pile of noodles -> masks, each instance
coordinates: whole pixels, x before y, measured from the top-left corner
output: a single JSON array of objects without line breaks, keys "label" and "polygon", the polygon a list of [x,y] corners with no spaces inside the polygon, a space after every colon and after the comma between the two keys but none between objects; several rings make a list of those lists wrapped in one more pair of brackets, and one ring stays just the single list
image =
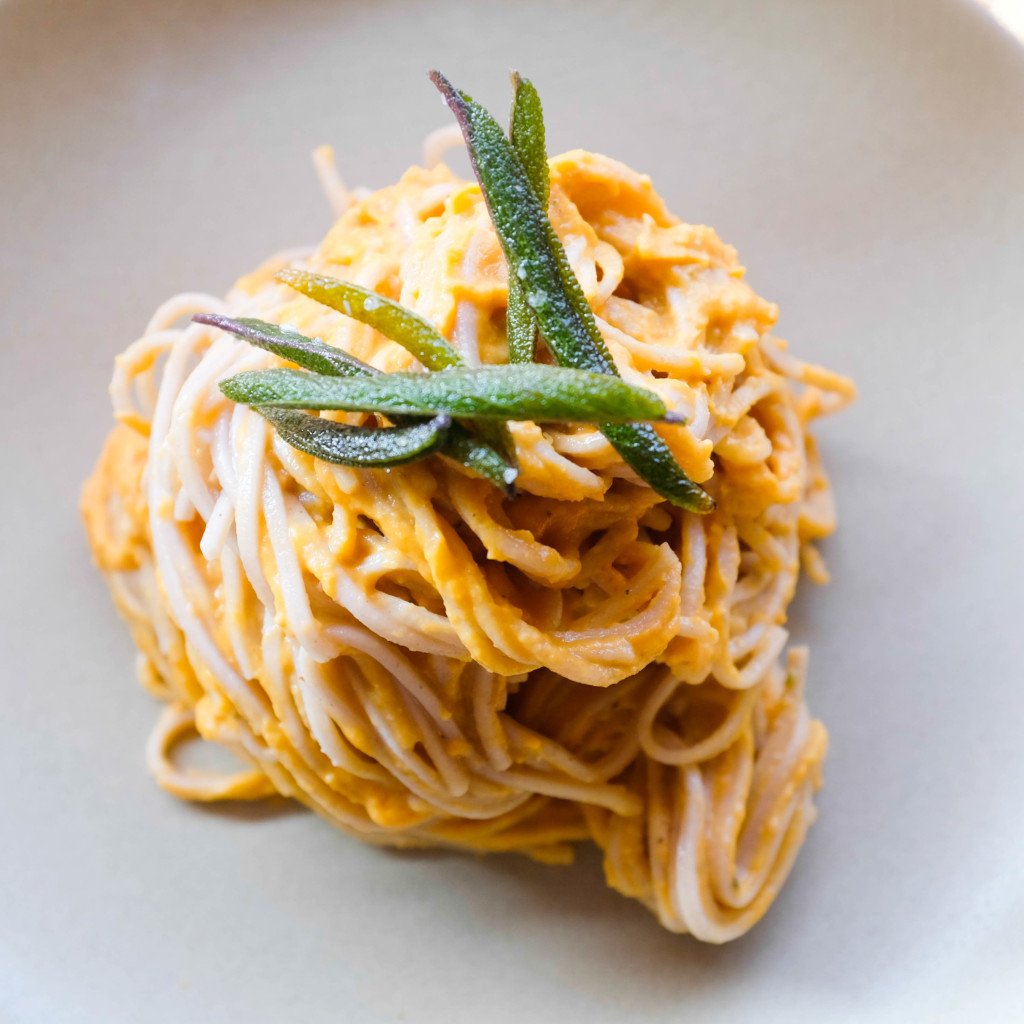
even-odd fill
[{"label": "pile of noodles", "polygon": [[[551,217],[623,377],[659,393],[689,424],[658,428],[681,464],[719,503],[710,516],[687,513],[656,496],[592,426],[512,423],[521,474],[515,500],[441,456],[391,470],[359,470],[327,464],[292,449],[256,413],[223,397],[216,382],[242,370],[281,364],[275,357],[187,318],[204,310],[289,324],[388,371],[418,366],[399,345],[273,281],[274,270],[293,264],[373,288],[431,319],[471,365],[506,362],[506,265],[479,189],[436,162],[373,194],[350,195],[332,176],[329,152],[318,157],[341,217],[314,255],[282,257],[240,281],[227,298],[182,294],[159,308],[142,337],[119,356],[111,389],[118,421],[82,499],[92,547],[139,647],[139,675],[166,705],[149,745],[149,763],[162,787],[189,800],[294,796],[347,832],[372,843],[524,852],[542,861],[566,862],[576,840],[591,839],[602,847],[608,884],[646,904],[667,928],[719,943],[745,932],[765,911],[784,881],[812,819],[827,734],[804,705],[805,650],[787,649],[786,614],[801,568],[820,581],[826,572],[811,543],[834,529],[834,505],[807,424],[853,397],[848,380],[794,358],[772,331],[778,310],[749,289],[735,254],[710,228],[682,223],[668,212],[647,178],[608,158],[576,150],[551,160]],[[174,745],[195,732],[234,751],[251,768],[227,778],[176,765]]]}]

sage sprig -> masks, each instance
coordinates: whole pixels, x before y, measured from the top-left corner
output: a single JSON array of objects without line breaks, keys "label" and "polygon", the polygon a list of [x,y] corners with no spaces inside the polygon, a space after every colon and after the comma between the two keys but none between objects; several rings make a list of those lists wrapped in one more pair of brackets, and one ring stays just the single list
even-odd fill
[{"label": "sage sprig", "polygon": [[510,121],[510,141],[521,163],[541,207],[546,211],[550,195],[550,177],[546,148],[546,137],[541,100],[538,92],[530,80],[524,78],[517,72],[512,72],[513,100]]},{"label": "sage sprig", "polygon": [[[653,392],[623,382],[547,213],[550,189],[542,106],[533,84],[515,74],[509,139],[488,112],[435,71],[430,76],[455,114],[465,137],[471,160],[509,266],[508,332],[510,365],[471,368],[435,326],[414,311],[359,285],[296,269],[280,271],[277,278],[308,297],[369,326],[404,347],[426,368],[427,373],[384,373],[336,348],[288,327],[203,313],[194,319],[232,333],[301,367],[243,372],[220,383],[225,396],[258,409],[290,445],[331,462],[368,467],[399,465],[439,451],[513,494],[517,471],[508,420],[595,422],[623,458],[660,496],[697,513],[714,509],[712,497],[688,478],[651,422],[683,423]],[[385,415],[394,426],[355,427],[308,414],[317,409],[359,411]],[[538,335],[561,365],[554,367],[533,363]]]},{"label": "sage sprig", "polygon": [[[429,370],[437,371],[466,364],[462,356],[440,333],[435,326],[415,312],[371,290],[352,283],[296,269],[287,269],[279,272],[276,277],[296,290],[322,304],[371,327],[403,347]],[[502,471],[502,480],[517,475],[514,444],[506,423],[496,422],[479,424],[471,428],[507,464]]]},{"label": "sage sprig", "polygon": [[462,357],[431,323],[411,310],[371,290],[352,283],[296,269],[285,269],[275,275],[278,280],[320,303],[373,328],[405,348],[429,370],[436,371],[464,364]]},{"label": "sage sprig", "polygon": [[[458,90],[437,70],[429,75],[455,115],[465,138],[472,164],[509,265],[509,275],[520,279],[543,339],[560,365],[618,377],[619,373],[559,240],[535,191],[524,164],[494,118],[469,96]],[[704,513],[714,509],[714,500],[685,474],[660,436],[649,424],[616,425],[609,423],[600,427],[624,460],[659,494],[687,510]]]},{"label": "sage sprig", "polygon": [[[512,75],[513,95],[509,134],[512,145],[521,162],[541,207],[547,209],[550,190],[550,176],[547,161],[543,115],[539,94],[530,81],[522,78],[517,72]],[[534,361],[537,327],[536,319],[529,305],[520,278],[509,269],[506,325],[509,357],[510,363],[529,363]]]},{"label": "sage sprig", "polygon": [[515,364],[528,364],[534,361],[537,328],[535,318],[527,302],[522,285],[514,275],[510,273],[509,278],[506,317],[506,327],[509,362]]},{"label": "sage sprig", "polygon": [[[332,376],[378,376],[382,371],[318,339],[311,339],[292,329],[252,318],[234,318],[213,314],[198,314],[192,318],[197,322],[220,328],[311,371]],[[440,452],[467,467],[472,472],[487,479],[511,497],[515,494],[514,484],[518,473],[513,462],[502,454],[494,445],[472,433],[461,424],[452,423],[443,436]],[[324,450],[324,461],[342,462],[339,453],[346,442],[339,437],[331,447]],[[404,418],[391,417],[396,426],[408,425]],[[359,446],[353,446],[353,458],[359,455]],[[301,449],[316,454],[308,447]],[[267,410],[261,410],[269,417]],[[299,422],[293,419],[289,423]]]},{"label": "sage sprig", "polygon": [[368,376],[378,374],[378,370],[345,352],[318,339],[310,339],[294,329],[251,318],[232,318],[216,314],[197,314],[192,318],[196,322],[222,329],[246,340],[255,346],[271,352],[308,370],[325,375]]},{"label": "sage sprig", "polygon": [[304,412],[283,408],[258,408],[259,412],[272,424],[279,435],[291,446],[328,462],[360,468],[381,468],[401,465],[421,459],[441,449],[452,423],[448,414],[441,414],[428,421],[399,426],[376,428],[341,424]]},{"label": "sage sprig", "polygon": [[644,420],[676,422],[655,394],[606,375],[544,365],[459,367],[435,373],[396,372],[367,377],[340,377],[287,369],[248,370],[219,382],[225,396],[249,406],[379,413],[388,416],[420,416],[444,413],[464,419],[600,422],[625,422]]}]

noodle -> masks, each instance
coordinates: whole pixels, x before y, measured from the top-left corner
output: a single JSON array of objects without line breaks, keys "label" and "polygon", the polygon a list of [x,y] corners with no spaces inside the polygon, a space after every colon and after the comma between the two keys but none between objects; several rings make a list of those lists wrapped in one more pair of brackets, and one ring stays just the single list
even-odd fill
[{"label": "noodle", "polygon": [[[785,617],[802,565],[814,579],[828,578],[813,542],[833,530],[836,510],[807,424],[852,400],[849,380],[795,358],[772,332],[778,310],[749,290],[734,252],[708,228],[679,223],[643,177],[607,158],[578,151],[552,159],[550,216],[622,375],[688,415],[688,425],[660,428],[677,461],[718,500],[707,517],[686,512],[658,498],[592,425],[513,423],[521,493],[513,500],[443,457],[390,469],[361,470],[323,463],[286,445],[257,414],[222,397],[216,382],[242,370],[280,365],[276,357],[183,317],[210,310],[288,324],[388,371],[416,367],[404,348],[276,283],[272,272],[288,263],[372,287],[431,320],[470,364],[505,362],[506,269],[480,190],[437,162],[456,136],[448,130],[427,141],[427,169],[411,168],[397,185],[371,194],[346,190],[328,149],[317,150],[316,169],[340,218],[316,253],[285,255],[243,279],[225,299],[183,294],[158,309],[142,338],[118,357],[111,389],[117,425],[83,494],[83,509],[94,553],[140,649],[140,678],[167,706],[149,744],[149,765],[161,786],[194,800],[291,795],[363,840],[396,846],[441,845],[485,851],[519,850],[545,862],[566,862],[573,843],[590,837],[603,849],[608,884],[646,904],[667,928],[719,943],[743,933],[764,913],[785,879],[812,819],[827,735],[804,704],[806,651],[786,648]],[[177,767],[173,747],[191,732],[231,748],[248,768],[227,778]]]}]

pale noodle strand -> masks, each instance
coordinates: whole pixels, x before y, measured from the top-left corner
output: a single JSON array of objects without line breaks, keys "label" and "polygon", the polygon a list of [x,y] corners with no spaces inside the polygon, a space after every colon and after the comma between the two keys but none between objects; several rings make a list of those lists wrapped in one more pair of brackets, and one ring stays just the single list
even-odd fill
[{"label": "pale noodle strand", "polygon": [[423,144],[423,156],[424,166],[432,170],[442,161],[444,154],[450,150],[464,145],[462,133],[457,125],[448,124],[429,133],[426,137]]},{"label": "pale noodle strand", "polygon": [[172,757],[174,747],[191,733],[195,734],[195,718],[193,709],[170,703],[162,711],[152,733],[146,750],[147,764],[154,777],[165,790],[184,799],[207,802],[228,799],[254,800],[273,795],[276,791],[271,781],[263,771],[254,769],[228,775],[194,769],[183,769],[174,764]]},{"label": "pale noodle strand", "polygon": [[349,207],[353,201],[353,197],[346,187],[337,169],[333,148],[325,144],[316,148],[312,154],[312,160],[322,191],[327,198],[336,217],[340,217]]}]

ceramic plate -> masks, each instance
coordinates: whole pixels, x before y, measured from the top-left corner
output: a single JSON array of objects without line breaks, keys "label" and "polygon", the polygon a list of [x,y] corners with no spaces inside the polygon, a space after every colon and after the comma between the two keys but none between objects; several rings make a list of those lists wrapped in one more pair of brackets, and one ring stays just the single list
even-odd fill
[{"label": "ceramic plate", "polygon": [[[966,0],[863,0],[760,3],[378,0],[371,3],[9,0],[0,4],[0,337],[3,383],[0,770],[0,1018],[13,1024],[343,1021],[347,1024],[558,1022],[1024,1021],[1024,551],[1024,50]],[[812,647],[809,704],[832,734],[819,817],[782,897],[749,936],[719,949],[661,931],[647,911],[606,889],[596,855],[559,870],[518,858],[381,852],[348,839],[311,814],[204,810],[169,798],[146,775],[141,752],[157,709],[134,681],[132,644],[88,555],[76,499],[111,422],[106,387],[114,355],[138,335],[156,304],[181,289],[220,291],[276,249],[317,241],[331,221],[307,158],[315,144],[332,143],[347,182],[383,186],[419,157],[421,136],[450,119],[423,74],[436,65],[494,109],[505,110],[509,67],[531,75],[545,98],[552,151],[585,146],[644,170],[684,220],[711,224],[739,250],[755,289],[782,306],[780,332],[804,356],[856,377],[862,398],[819,432],[842,512],[839,534],[824,546],[835,582],[800,590],[791,626]]]}]

